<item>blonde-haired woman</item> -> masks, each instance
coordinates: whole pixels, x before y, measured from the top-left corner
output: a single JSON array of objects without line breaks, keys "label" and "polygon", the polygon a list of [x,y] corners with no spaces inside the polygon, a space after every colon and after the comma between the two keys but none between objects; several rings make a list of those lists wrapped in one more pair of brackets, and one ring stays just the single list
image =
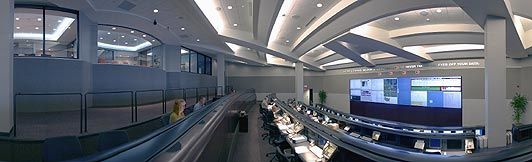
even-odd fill
[{"label": "blonde-haired woman", "polygon": [[185,107],[186,109],[186,104],[185,100],[181,99],[177,99],[175,102],[172,113],[171,112],[170,119],[170,123],[174,123],[181,119],[185,117],[184,112]]}]

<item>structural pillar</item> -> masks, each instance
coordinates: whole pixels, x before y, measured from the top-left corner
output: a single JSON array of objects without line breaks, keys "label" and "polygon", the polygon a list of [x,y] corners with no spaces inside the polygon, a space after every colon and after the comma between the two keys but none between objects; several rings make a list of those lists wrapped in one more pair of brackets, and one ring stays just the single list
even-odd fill
[{"label": "structural pillar", "polygon": [[163,70],[165,70],[167,72],[180,72],[181,70],[180,63],[181,65],[181,59],[180,55],[181,55],[180,49],[182,49],[178,46],[172,45],[162,45],[160,50],[163,62],[162,64]]},{"label": "structural pillar", "polygon": [[511,125],[511,116],[506,116],[508,108],[506,97],[506,24],[506,20],[500,17],[488,16],[485,25],[485,50],[484,48],[485,56],[485,129],[488,140],[488,147],[491,148],[505,146],[505,134],[507,129],[510,129]]},{"label": "structural pillar", "polygon": [[220,96],[230,92],[225,92],[224,94],[225,88],[225,58],[224,54],[218,54],[216,59],[217,63],[217,86],[221,86],[222,88],[222,90],[218,92]]},{"label": "structural pillar", "polygon": [[13,37],[14,15],[14,0],[2,0],[0,3],[0,22],[2,22],[2,25],[0,25],[0,71],[0,135],[5,135],[9,134],[12,130],[14,121],[13,120],[13,54]]},{"label": "structural pillar", "polygon": [[295,63],[295,87],[296,101],[304,102],[304,82],[303,78],[304,72],[303,67],[304,69],[303,63],[299,62]]}]

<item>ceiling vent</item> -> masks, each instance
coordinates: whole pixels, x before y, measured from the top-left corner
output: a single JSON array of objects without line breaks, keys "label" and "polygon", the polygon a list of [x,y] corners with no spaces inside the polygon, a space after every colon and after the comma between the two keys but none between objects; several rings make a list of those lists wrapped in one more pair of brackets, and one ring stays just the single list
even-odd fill
[{"label": "ceiling vent", "polygon": [[123,1],[123,2],[119,4],[118,8],[120,8],[124,10],[129,11],[133,8],[137,6],[136,5],[126,0]]}]

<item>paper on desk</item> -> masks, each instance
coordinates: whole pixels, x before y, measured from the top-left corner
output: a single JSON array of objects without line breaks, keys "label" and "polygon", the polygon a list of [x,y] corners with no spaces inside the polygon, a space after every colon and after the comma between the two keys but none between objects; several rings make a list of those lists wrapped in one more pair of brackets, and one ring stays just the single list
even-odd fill
[{"label": "paper on desk", "polygon": [[288,129],[288,126],[282,124],[278,125],[278,126],[280,130],[284,130]]},{"label": "paper on desk", "polygon": [[307,146],[299,146],[294,148],[296,153],[299,154],[309,152],[309,148],[308,150]]}]

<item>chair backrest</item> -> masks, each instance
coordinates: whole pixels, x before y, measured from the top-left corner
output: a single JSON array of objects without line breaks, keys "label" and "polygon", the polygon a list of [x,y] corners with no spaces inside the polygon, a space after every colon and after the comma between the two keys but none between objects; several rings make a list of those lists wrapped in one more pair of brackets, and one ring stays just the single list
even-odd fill
[{"label": "chair backrest", "polygon": [[171,113],[169,113],[162,115],[160,118],[160,120],[161,124],[163,127],[169,124],[170,117]]},{"label": "chair backrest", "polygon": [[126,143],[130,141],[129,140],[127,132],[122,130],[112,130],[114,131],[103,132],[99,134],[98,141],[98,151],[102,151],[113,148],[115,147]]},{"label": "chair backrest", "polygon": [[49,138],[45,139],[45,140],[42,147],[42,159],[44,162],[48,162],[63,161],[78,158],[82,156],[84,156],[83,155],[80,142],[77,136],[64,136],[62,137],[57,137]]}]

